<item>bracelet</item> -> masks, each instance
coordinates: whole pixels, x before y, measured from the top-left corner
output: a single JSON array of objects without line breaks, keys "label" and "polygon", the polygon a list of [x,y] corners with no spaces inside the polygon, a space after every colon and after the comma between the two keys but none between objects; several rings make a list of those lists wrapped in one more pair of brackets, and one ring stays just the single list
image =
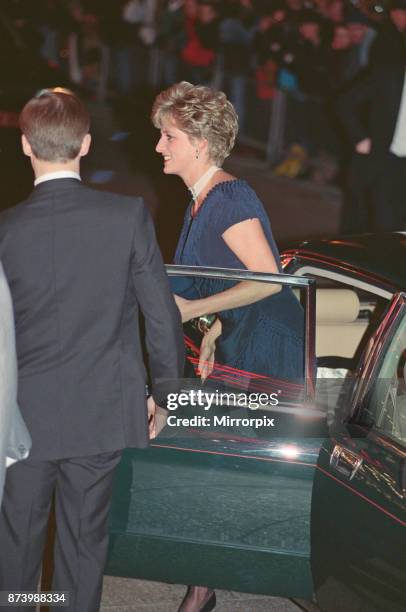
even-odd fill
[{"label": "bracelet", "polygon": [[201,333],[204,335],[208,332],[213,325],[217,319],[217,314],[209,314],[207,315],[203,315],[197,318],[191,319],[190,324]]}]

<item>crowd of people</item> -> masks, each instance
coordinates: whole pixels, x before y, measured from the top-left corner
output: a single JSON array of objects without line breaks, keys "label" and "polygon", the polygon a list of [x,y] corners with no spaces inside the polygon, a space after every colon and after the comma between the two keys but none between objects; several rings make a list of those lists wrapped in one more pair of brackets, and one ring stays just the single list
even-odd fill
[{"label": "crowd of people", "polygon": [[[119,0],[112,2],[98,2],[94,0],[42,0],[34,5],[26,0],[13,0],[3,9],[17,25],[31,46],[35,45],[46,60],[66,67],[73,81],[81,83],[103,98],[113,95],[127,95],[138,87],[148,85],[158,89],[182,80],[203,84],[211,84],[227,92],[238,113],[241,133],[245,130],[248,97],[271,101],[276,91],[282,89],[290,93],[289,115],[292,119],[287,140],[301,146],[309,155],[315,155],[317,147],[337,151],[337,144],[330,132],[327,141],[325,126],[320,119],[320,106],[333,97],[367,66],[403,60],[405,51],[404,36],[406,29],[406,1],[393,0],[384,8],[364,0],[360,2],[345,0],[207,0]],[[293,176],[301,169],[290,166],[278,172]]]},{"label": "crowd of people", "polygon": [[[45,60],[65,69],[71,80],[100,100],[135,99],[134,94],[156,91],[181,80],[208,85],[226,92],[238,113],[240,142],[258,143],[269,152],[275,175],[293,178],[303,176],[326,182],[342,182],[351,156],[351,135],[337,108],[336,100],[366,74],[390,66],[404,66],[406,57],[406,0],[389,0],[381,5],[365,0],[184,0],[123,0],[99,2],[95,0],[41,0],[34,5],[26,0],[11,0],[2,10],[14,24],[31,49],[36,49]],[[277,143],[271,141],[270,126],[277,126]],[[353,188],[351,170],[347,184]],[[274,113],[282,105],[282,112]]]}]

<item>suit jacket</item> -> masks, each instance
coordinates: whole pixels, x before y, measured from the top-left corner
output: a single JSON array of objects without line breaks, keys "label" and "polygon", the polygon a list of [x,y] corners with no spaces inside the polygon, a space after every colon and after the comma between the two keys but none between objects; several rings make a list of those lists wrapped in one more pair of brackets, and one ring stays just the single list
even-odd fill
[{"label": "suit jacket", "polygon": [[172,295],[154,232],[152,221],[141,199],[91,190],[75,179],[65,178],[41,182],[26,201],[4,213],[0,219],[0,255],[10,287],[14,306],[19,377],[18,400],[33,441],[31,458],[50,459],[89,455],[118,450],[127,447],[145,447],[148,443],[148,432],[145,390],[146,376],[140,338],[138,314],[140,308],[144,316],[147,346],[153,393],[158,399],[162,396],[159,387],[165,379],[176,379],[182,374],[184,357],[183,338],[180,316]]},{"label": "suit jacket", "polygon": [[354,145],[366,138],[371,138],[372,142],[371,154],[380,157],[388,154],[393,138],[400,106],[406,66],[398,65],[384,65],[376,68],[352,86],[337,101],[337,111],[350,139]]}]

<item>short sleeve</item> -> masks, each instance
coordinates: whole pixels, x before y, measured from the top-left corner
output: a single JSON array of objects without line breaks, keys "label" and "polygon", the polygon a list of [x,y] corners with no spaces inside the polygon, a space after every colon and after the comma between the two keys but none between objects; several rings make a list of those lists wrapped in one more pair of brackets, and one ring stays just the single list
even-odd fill
[{"label": "short sleeve", "polygon": [[262,206],[258,198],[252,188],[244,180],[232,180],[219,185],[216,195],[216,204],[212,206],[210,224],[218,235],[222,235],[227,229],[236,224],[248,219],[259,218],[262,224],[263,220]]}]

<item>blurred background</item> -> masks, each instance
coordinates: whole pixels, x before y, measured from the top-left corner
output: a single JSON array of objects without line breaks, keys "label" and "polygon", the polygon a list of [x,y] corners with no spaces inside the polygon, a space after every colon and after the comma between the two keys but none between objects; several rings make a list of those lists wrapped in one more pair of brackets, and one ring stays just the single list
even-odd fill
[{"label": "blurred background", "polygon": [[406,0],[378,2],[368,0],[166,0],[3,0],[0,9],[0,146],[1,208],[7,208],[24,198],[32,188],[32,172],[19,147],[18,114],[23,104],[40,88],[59,85],[71,87],[83,97],[92,112],[93,149],[83,165],[83,178],[97,188],[143,195],[156,220],[158,236],[166,261],[170,263],[189,196],[179,178],[163,176],[161,157],[154,152],[158,134],[148,119],[155,93],[181,79],[225,90],[239,114],[240,131],[236,148],[225,167],[252,184],[265,204],[279,244],[295,239],[340,232],[340,217],[345,197],[345,172],[351,150],[335,111],[334,100],[363,74],[379,65],[406,64]]}]

